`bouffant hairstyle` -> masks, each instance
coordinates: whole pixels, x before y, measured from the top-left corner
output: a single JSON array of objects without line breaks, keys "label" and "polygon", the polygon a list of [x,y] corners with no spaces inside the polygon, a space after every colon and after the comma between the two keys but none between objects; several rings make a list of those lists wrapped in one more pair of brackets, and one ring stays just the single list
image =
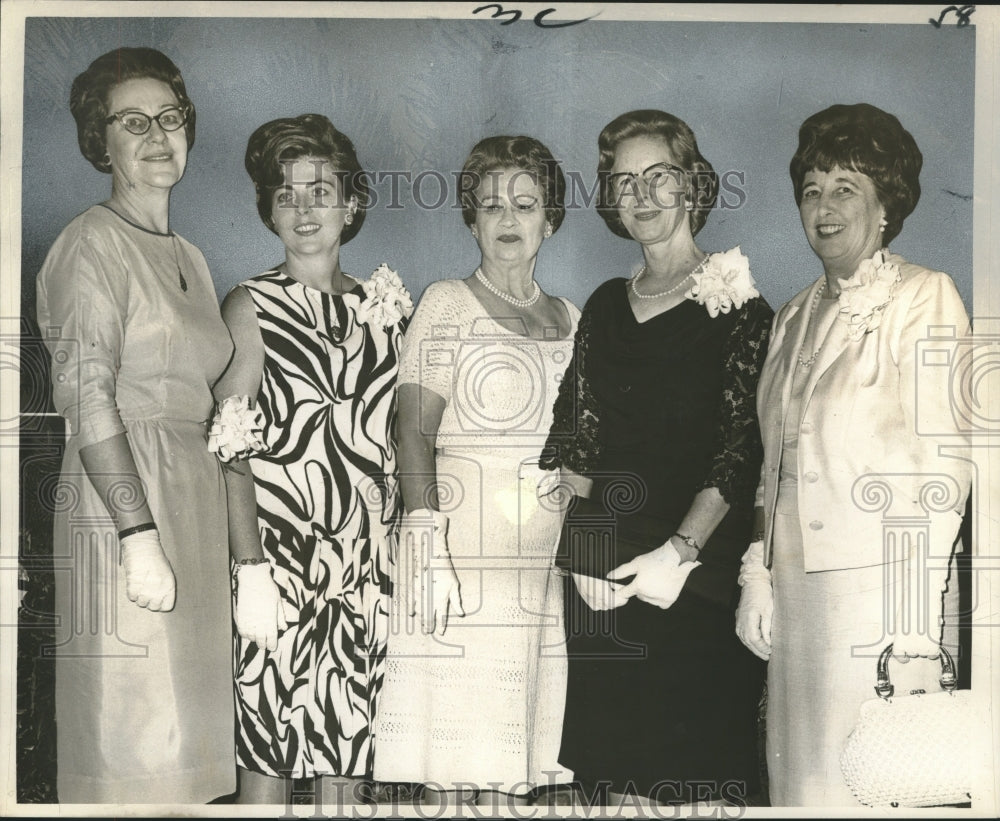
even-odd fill
[{"label": "bouffant hairstyle", "polygon": [[358,233],[364,221],[366,209],[370,200],[370,189],[366,173],[361,167],[351,140],[336,128],[327,117],[317,114],[304,114],[296,117],[275,119],[262,125],[254,131],[248,142],[245,157],[245,167],[255,186],[258,213],[266,226],[275,233],[272,209],[274,192],[285,185],[285,163],[306,157],[313,157],[327,161],[335,169],[345,203],[355,196],[357,204],[352,223],[345,225],[341,234],[341,245],[347,243]]},{"label": "bouffant hairstyle", "polygon": [[865,174],[872,180],[880,203],[885,210],[886,224],[882,240],[887,244],[898,235],[906,218],[912,213],[920,197],[919,175],[922,167],[922,155],[912,135],[904,129],[896,117],[870,104],[859,103],[852,105],[834,105],[809,117],[800,127],[798,148],[790,163],[790,171],[796,204],[801,205],[804,177],[810,171],[828,172],[836,167]]},{"label": "bouffant hairstyle", "polygon": [[525,136],[493,136],[482,140],[475,145],[464,164],[460,177],[460,198],[464,223],[470,227],[474,224],[479,203],[476,193],[479,185],[488,174],[508,169],[523,170],[531,176],[542,191],[546,219],[551,226],[553,233],[558,230],[565,216],[565,177],[559,164],[545,145],[536,139]]},{"label": "bouffant hairstyle", "polygon": [[598,211],[611,231],[620,237],[631,238],[618,213],[616,198],[610,189],[610,175],[618,146],[625,140],[636,137],[650,137],[662,139],[667,145],[675,163],[687,172],[685,199],[693,205],[689,212],[692,235],[696,235],[704,225],[717,199],[719,184],[718,177],[710,163],[700,153],[693,131],[683,120],[663,111],[652,109],[644,109],[624,113],[605,126],[598,138],[599,157],[598,164]]},{"label": "bouffant hairstyle", "polygon": [[195,107],[188,97],[183,79],[177,67],[167,56],[155,49],[123,47],[111,51],[94,60],[89,67],[74,79],[70,95],[70,110],[77,124],[79,146],[83,155],[95,168],[104,173],[111,173],[111,165],[107,160],[107,119],[113,112],[108,111],[108,99],[111,91],[125,81],[136,79],[152,79],[162,81],[170,87],[178,101],[178,106],[188,112],[184,127],[189,151],[194,144],[196,119]]}]

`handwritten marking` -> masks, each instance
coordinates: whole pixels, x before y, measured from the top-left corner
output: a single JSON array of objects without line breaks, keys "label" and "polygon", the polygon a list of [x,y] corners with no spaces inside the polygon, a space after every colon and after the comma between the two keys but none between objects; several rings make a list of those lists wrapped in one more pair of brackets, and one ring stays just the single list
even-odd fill
[{"label": "handwritten marking", "polygon": [[960,199],[968,201],[973,199],[972,195],[967,195],[956,192],[946,188],[943,188],[942,191],[947,194],[955,197]]},{"label": "handwritten marking", "polygon": [[488,9],[494,9],[494,13],[490,16],[492,20],[504,15],[513,15],[512,19],[505,20],[499,24],[504,25],[509,25],[519,20],[521,16],[522,12],[516,9],[507,11],[503,9],[502,5],[498,3],[491,3],[477,8],[473,10],[473,14],[477,14]]},{"label": "handwritten marking", "polygon": [[557,10],[553,8],[549,8],[541,11],[535,15],[534,22],[536,26],[543,28],[561,28],[576,25],[590,20],[597,16],[596,14],[583,19],[558,23],[544,23],[543,20],[549,14]]},{"label": "handwritten marking", "polygon": [[949,6],[942,10],[937,20],[932,18],[927,21],[936,28],[940,29],[945,17],[953,11],[957,17],[956,27],[961,28],[969,25],[970,19],[976,8],[974,4],[970,4],[959,7],[954,5]]},{"label": "handwritten marking", "polygon": [[[497,19],[501,17],[509,18],[501,21],[500,25],[510,25],[520,20],[523,12],[519,9],[506,9],[499,3],[491,3],[473,9],[474,14],[493,9],[490,19]],[[557,11],[555,8],[548,8],[540,11],[534,16],[533,21],[536,26],[548,29],[561,28],[576,25],[593,19],[597,14],[583,19],[549,23],[544,21],[547,16]]]}]

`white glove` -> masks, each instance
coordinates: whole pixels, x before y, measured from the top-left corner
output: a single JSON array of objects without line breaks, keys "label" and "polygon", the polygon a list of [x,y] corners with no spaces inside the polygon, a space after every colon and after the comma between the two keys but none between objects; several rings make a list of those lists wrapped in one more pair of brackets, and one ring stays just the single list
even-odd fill
[{"label": "white glove", "polygon": [[176,583],[172,568],[162,549],[158,531],[154,529],[140,532],[121,539],[121,553],[126,583],[126,592],[129,599],[142,607],[150,610],[167,612],[173,609],[175,603]]},{"label": "white glove", "polygon": [[627,603],[628,598],[619,595],[621,585],[587,575],[571,573],[573,579],[580,596],[588,607],[592,610],[599,611],[614,609]]},{"label": "white glove", "polygon": [[262,649],[273,651],[277,649],[278,636],[287,626],[280,589],[273,580],[269,562],[239,565],[236,574],[236,602],[234,616],[237,631],[241,637],[254,642]]},{"label": "white glove", "polygon": [[567,468],[558,468],[546,472],[538,481],[536,490],[537,498],[542,499],[552,496],[552,507],[560,507],[568,503],[573,495],[589,497],[594,481]]},{"label": "white glove", "polygon": [[450,612],[460,616],[466,616],[461,602],[460,583],[452,563],[447,542],[448,518],[440,512],[423,508],[404,514],[400,528],[400,552],[409,554],[408,595],[410,617],[415,616],[419,608],[422,631],[443,636],[446,630]]},{"label": "white glove", "polygon": [[560,471],[558,468],[554,470],[545,472],[541,477],[537,484],[536,493],[538,498],[543,498],[557,491],[561,490],[562,483]]},{"label": "white glove", "polygon": [[897,633],[891,636],[892,647],[892,657],[902,663],[908,662],[910,658],[918,657],[935,658],[940,655],[940,643],[932,637],[922,634],[912,632],[907,634]]},{"label": "white glove", "polygon": [[[919,560],[910,552],[904,556],[901,565],[901,584],[897,589],[898,602],[895,613],[894,630],[890,631],[889,638],[893,645],[892,657],[903,664],[913,657],[937,658],[940,654],[940,643],[942,628],[942,595],[947,588],[948,568],[928,567],[924,556]],[[931,545],[939,546],[944,543],[954,541],[956,531],[961,522],[960,516],[943,516],[931,524]]]},{"label": "white glove", "polygon": [[763,563],[763,541],[752,542],[741,559],[741,569],[738,580],[742,589],[740,601],[736,613],[736,633],[741,642],[756,655],[763,660],[768,660],[771,653],[771,628],[773,612],[773,596],[771,572]]},{"label": "white glove", "polygon": [[667,541],[664,545],[621,565],[607,574],[607,578],[612,581],[617,579],[635,575],[634,579],[618,591],[618,595],[627,598],[634,596],[647,603],[666,609],[674,604],[682,589],[690,572],[701,565],[699,561],[681,562],[679,553],[671,542]]}]

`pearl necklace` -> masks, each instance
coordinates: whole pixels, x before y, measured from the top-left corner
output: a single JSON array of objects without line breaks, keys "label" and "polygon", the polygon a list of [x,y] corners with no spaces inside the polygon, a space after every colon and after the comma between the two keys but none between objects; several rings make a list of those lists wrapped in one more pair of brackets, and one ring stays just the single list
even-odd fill
[{"label": "pearl necklace", "polygon": [[668,290],[652,294],[642,294],[638,292],[635,285],[638,280],[647,273],[647,266],[644,265],[640,270],[630,281],[631,290],[638,299],[653,299],[672,294],[678,290],[696,273],[701,269],[708,260],[711,255],[706,255],[696,267],[677,284]]},{"label": "pearl necklace", "polygon": [[[806,328],[811,322],[819,301],[826,289],[827,283],[825,279],[813,297],[806,323]],[[823,339],[821,340],[819,345],[811,356],[807,359],[803,359],[801,348],[797,355],[798,361],[803,367],[808,368],[812,366],[816,360],[822,348],[825,341],[825,334]]]},{"label": "pearl necklace", "polygon": [[483,285],[487,290],[509,303],[517,307],[526,308],[535,304],[540,297],[541,291],[536,281],[532,280],[533,292],[531,296],[525,299],[519,299],[497,288],[485,275],[479,266],[475,272],[475,276]]}]

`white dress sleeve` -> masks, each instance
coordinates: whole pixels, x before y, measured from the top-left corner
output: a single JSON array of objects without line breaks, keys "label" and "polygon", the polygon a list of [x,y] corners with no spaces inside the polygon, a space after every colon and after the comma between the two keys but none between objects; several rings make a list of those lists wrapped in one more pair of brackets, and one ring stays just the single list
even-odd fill
[{"label": "white dress sleeve", "polygon": [[432,391],[450,403],[457,352],[468,324],[462,310],[465,301],[459,289],[468,287],[460,280],[443,280],[430,284],[423,294],[409,324],[403,341],[397,380],[398,384],[415,384]]}]

